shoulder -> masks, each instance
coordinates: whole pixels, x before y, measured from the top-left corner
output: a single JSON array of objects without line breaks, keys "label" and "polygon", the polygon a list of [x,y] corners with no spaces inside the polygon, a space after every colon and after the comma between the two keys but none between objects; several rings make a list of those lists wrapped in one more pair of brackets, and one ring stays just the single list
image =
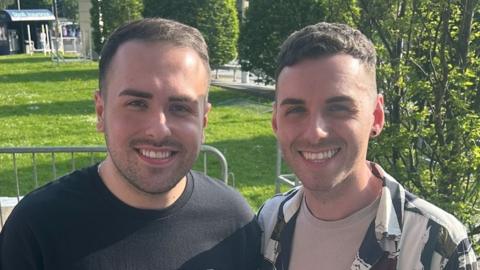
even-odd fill
[{"label": "shoulder", "polygon": [[386,176],[386,182],[395,187],[396,192],[392,192],[393,207],[402,202],[403,221],[402,230],[402,235],[408,235],[415,238],[419,235],[424,235],[416,240],[426,242],[423,244],[436,243],[434,249],[430,249],[425,246],[424,252],[437,252],[441,257],[453,259],[452,261],[458,261],[461,256],[471,257],[473,253],[465,226],[454,216],[441,208],[423,199],[418,197],[406,190],[391,176]]},{"label": "shoulder", "polygon": [[263,233],[262,240],[262,245],[263,247],[272,234],[278,220],[281,218],[283,222],[288,223],[298,210],[301,200],[303,197],[303,191],[301,186],[292,189],[285,193],[275,195],[275,196],[267,200],[264,204],[260,209],[258,213],[258,222],[261,229]]},{"label": "shoulder", "polygon": [[[41,261],[33,261],[41,257],[43,246],[48,244],[52,240],[44,241],[52,236],[63,236],[62,227],[58,223],[61,218],[65,220],[65,213],[72,212],[72,206],[82,204],[85,200],[80,199],[85,193],[85,181],[84,177],[89,175],[88,169],[68,174],[33,191],[26,195],[17,205],[7,219],[0,233],[0,248],[1,256],[16,258],[16,260],[11,260],[10,263],[33,264],[41,265]],[[12,267],[22,269],[31,269],[35,268],[31,265],[28,267]]]},{"label": "shoulder", "polygon": [[66,207],[65,204],[70,203],[75,201],[75,197],[85,195],[85,191],[87,190],[88,182],[86,178],[89,178],[93,167],[83,169],[75,171],[71,173],[61,177],[38,188],[26,195],[19,202],[10,215],[9,219],[14,219],[18,218],[23,219],[33,219],[38,216],[44,216],[50,213]]},{"label": "shoulder", "polygon": [[[465,227],[456,217],[446,211],[423,199],[418,198],[406,192],[404,233],[416,235],[422,235],[422,230],[427,243],[435,243],[434,252],[439,254],[442,258],[447,258],[449,262],[445,269],[468,269],[468,265],[475,264],[476,260],[474,252]],[[426,245],[424,250],[428,250]]]},{"label": "shoulder", "polygon": [[402,202],[404,215],[403,219],[405,223],[403,230],[407,230],[416,224],[427,224],[424,226],[437,226],[443,233],[447,233],[449,238],[454,242],[457,243],[467,238],[467,233],[463,224],[455,217],[451,214],[437,206],[411,193],[407,190],[391,176],[385,173],[384,172],[385,177],[384,180],[389,189],[392,202],[394,208],[400,205],[399,203]]},{"label": "shoulder", "polygon": [[[279,237],[282,233],[283,229],[289,227],[294,228],[291,226],[287,226],[295,223],[289,223],[298,211],[299,205],[303,197],[303,190],[301,186],[292,189],[285,193],[276,195],[265,202],[258,212],[258,223],[262,232],[261,239],[261,248],[263,256],[269,260],[274,261],[277,245],[277,241],[279,241]],[[271,236],[275,233],[274,237]]]},{"label": "shoulder", "polygon": [[[385,187],[384,192],[388,190],[392,206],[396,212],[402,211],[404,215],[403,219],[408,223],[406,225],[417,223],[423,223],[436,224],[451,235],[452,240],[458,242],[467,237],[467,234],[464,225],[455,217],[439,207],[425,200],[420,198],[406,190],[396,179],[384,171],[377,165],[376,167],[380,169],[383,176]],[[401,210],[396,208],[403,208]]]},{"label": "shoulder", "polygon": [[194,199],[203,205],[207,205],[211,209],[215,209],[218,211],[226,212],[230,211],[247,219],[251,220],[253,217],[253,212],[245,199],[238,191],[219,180],[215,179],[197,171],[191,171],[190,174],[194,183],[194,191],[193,193]]},{"label": "shoulder", "polygon": [[219,180],[209,176],[201,172],[191,170],[190,174],[194,182],[195,188],[196,188],[203,192],[215,194],[221,197],[229,197],[229,199],[232,195],[234,199],[239,199],[244,202],[243,198],[238,191]]},{"label": "shoulder", "polygon": [[[300,199],[300,202],[303,195],[302,187],[296,187],[284,193],[278,194],[269,199],[263,204],[258,213],[259,223],[261,223],[261,227],[263,225],[267,226],[267,224],[273,223],[277,218],[279,212],[282,208],[282,216],[288,221],[289,217],[293,216],[293,215],[298,209],[298,203]],[[287,216],[284,215],[287,214]]]},{"label": "shoulder", "polygon": [[277,218],[281,203],[287,198],[284,194],[277,194],[271,198],[266,201],[265,202],[261,207],[258,212],[257,217],[258,215],[258,221],[262,229],[263,230],[265,229],[264,228],[269,226],[270,223],[273,226]]},{"label": "shoulder", "polygon": [[416,217],[413,219],[424,219],[430,224],[434,224],[439,227],[440,233],[449,238],[452,242],[457,244],[468,237],[466,229],[464,225],[454,216],[446,211],[435,205],[423,199],[417,197],[407,192],[406,191],[405,202],[405,219],[408,215]]}]

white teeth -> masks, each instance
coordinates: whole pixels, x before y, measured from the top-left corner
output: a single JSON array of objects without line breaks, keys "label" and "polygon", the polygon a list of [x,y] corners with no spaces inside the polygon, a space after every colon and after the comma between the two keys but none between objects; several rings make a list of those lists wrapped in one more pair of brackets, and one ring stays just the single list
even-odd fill
[{"label": "white teeth", "polygon": [[172,154],[172,152],[170,151],[166,151],[158,152],[146,150],[142,149],[141,151],[140,149],[141,154],[147,157],[157,159],[165,159],[171,156]]},{"label": "white teeth", "polygon": [[320,161],[331,158],[340,150],[338,149],[332,149],[327,151],[321,152],[302,152],[303,155],[305,159],[315,161]]}]

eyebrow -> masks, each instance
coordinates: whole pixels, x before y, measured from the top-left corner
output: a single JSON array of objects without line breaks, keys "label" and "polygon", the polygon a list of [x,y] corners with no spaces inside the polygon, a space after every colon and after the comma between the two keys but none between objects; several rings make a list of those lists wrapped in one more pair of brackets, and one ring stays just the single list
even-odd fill
[{"label": "eyebrow", "polygon": [[330,98],[326,100],[326,103],[332,103],[347,102],[354,103],[354,101],[351,97],[347,96],[337,96]]},{"label": "eyebrow", "polygon": [[[328,104],[333,103],[347,102],[354,103],[354,101],[351,97],[347,96],[336,96],[326,100],[327,105]],[[302,105],[306,103],[304,100],[295,98],[285,98],[280,104],[280,106],[285,105]]]},{"label": "eyebrow", "polygon": [[153,94],[144,91],[132,89],[125,89],[118,94],[118,96],[131,96],[143,98],[149,99],[153,98]]},{"label": "eyebrow", "polygon": [[285,105],[298,105],[305,104],[305,101],[301,99],[291,98],[287,98],[281,101],[280,106]]},{"label": "eyebrow", "polygon": [[179,95],[181,96],[173,96],[168,98],[169,101],[172,102],[197,102],[196,100],[189,96],[183,95]]},{"label": "eyebrow", "polygon": [[[133,89],[126,89],[122,91],[121,91],[118,96],[130,96],[148,99],[152,99],[153,98],[153,94],[149,92]],[[176,96],[168,97],[168,101],[171,102],[197,102],[197,101],[190,97],[185,95],[179,95],[181,96]]]}]

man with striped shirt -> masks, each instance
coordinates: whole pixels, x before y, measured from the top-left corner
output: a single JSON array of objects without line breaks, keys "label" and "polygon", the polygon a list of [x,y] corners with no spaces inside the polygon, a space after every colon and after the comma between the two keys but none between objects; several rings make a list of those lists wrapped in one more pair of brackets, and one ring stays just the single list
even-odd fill
[{"label": "man with striped shirt", "polygon": [[272,125],[285,159],[302,183],[302,186],[268,200],[259,212],[259,222],[263,230],[262,248],[264,259],[261,269],[400,269],[404,270],[427,269],[477,269],[476,258],[464,227],[455,217],[406,191],[398,182],[378,165],[366,159],[369,140],[379,135],[384,125],[384,102],[376,87],[376,53],[373,44],[359,31],[342,24],[319,23],[304,28],[292,34],[283,44],[279,55],[276,82],[276,99],[273,108]]}]

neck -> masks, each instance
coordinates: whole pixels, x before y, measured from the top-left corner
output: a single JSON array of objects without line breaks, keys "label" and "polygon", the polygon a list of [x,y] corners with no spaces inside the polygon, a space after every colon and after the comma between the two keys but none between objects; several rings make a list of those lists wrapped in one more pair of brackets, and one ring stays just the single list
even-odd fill
[{"label": "neck", "polygon": [[346,179],[334,189],[324,192],[305,189],[304,191],[307,207],[314,216],[319,219],[329,221],[333,221],[343,219],[347,217],[370,204],[380,195],[382,187],[382,182],[372,174],[368,164],[365,164],[361,172]]},{"label": "neck", "polygon": [[112,161],[108,158],[99,164],[98,170],[100,177],[105,185],[113,195],[126,204],[134,208],[158,210],[166,208],[176,202],[185,190],[187,181],[186,176],[181,179],[173,188],[166,192],[153,194],[142,191],[133,185],[119,173]]}]

